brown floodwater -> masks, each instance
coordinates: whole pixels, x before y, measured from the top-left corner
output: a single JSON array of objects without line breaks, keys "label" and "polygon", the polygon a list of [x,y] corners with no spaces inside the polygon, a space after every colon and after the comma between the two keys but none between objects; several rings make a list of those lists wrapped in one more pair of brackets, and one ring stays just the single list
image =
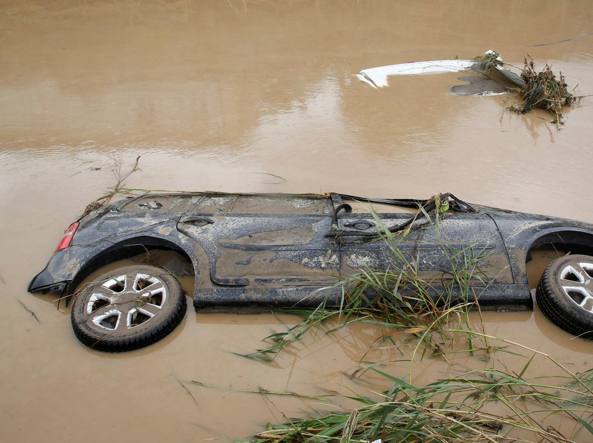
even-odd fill
[{"label": "brown floodwater", "polygon": [[[472,202],[593,222],[593,201],[588,187],[593,163],[593,99],[587,98],[566,114],[566,125],[558,131],[541,112],[522,116],[505,111],[512,97],[458,97],[448,91],[462,74],[393,77],[388,88],[374,90],[354,77],[363,68],[418,60],[470,58],[492,48],[517,65],[526,53],[562,72],[581,95],[593,94],[593,8],[590,1],[541,0],[484,2],[300,1],[4,1],[0,10],[0,284],[2,296],[0,350],[0,441],[223,441],[245,437],[261,429],[266,423],[331,407],[318,402],[284,397],[265,397],[238,391],[259,389],[319,393],[323,389],[348,393],[355,388],[346,374],[354,371],[379,332],[359,325],[328,336],[319,333],[278,358],[275,365],[265,365],[232,355],[261,347],[260,338],[294,319],[265,314],[188,313],[180,327],[166,339],[145,349],[116,356],[88,350],[73,337],[67,307],[57,309],[54,296],[32,296],[25,291],[30,278],[44,266],[62,232],[87,204],[114,184],[114,166],[131,167],[137,155],[141,155],[140,170],[125,183],[130,187],[173,190],[308,192],[334,191],[390,197],[424,197],[448,191]],[[536,312],[484,314],[486,331],[548,352],[576,372],[593,366],[593,342],[571,338]],[[427,359],[410,370],[417,383],[460,368]],[[398,350],[380,349],[374,357],[390,363],[392,371],[410,372]],[[553,252],[543,251],[532,268],[532,281]],[[530,375],[550,374],[549,362],[541,361]],[[495,356],[511,366],[511,357]]]}]

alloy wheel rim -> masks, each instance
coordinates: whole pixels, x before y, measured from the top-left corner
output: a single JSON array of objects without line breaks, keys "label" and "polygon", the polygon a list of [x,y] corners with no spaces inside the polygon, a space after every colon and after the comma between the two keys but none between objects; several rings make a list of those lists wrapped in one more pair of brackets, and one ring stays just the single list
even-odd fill
[{"label": "alloy wheel rim", "polygon": [[85,305],[84,309],[87,316],[87,323],[107,333],[126,333],[158,317],[167,301],[168,293],[165,283],[161,278],[143,272],[132,272],[113,277],[94,287]]},{"label": "alloy wheel rim", "polygon": [[571,260],[563,266],[558,274],[558,282],[562,289],[565,296],[581,309],[589,314],[593,314],[593,262],[581,260]]}]

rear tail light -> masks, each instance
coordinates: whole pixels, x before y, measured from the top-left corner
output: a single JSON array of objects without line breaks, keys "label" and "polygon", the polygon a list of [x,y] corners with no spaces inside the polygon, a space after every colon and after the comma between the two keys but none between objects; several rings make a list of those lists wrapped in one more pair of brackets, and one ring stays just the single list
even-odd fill
[{"label": "rear tail light", "polygon": [[69,247],[78,228],[79,224],[79,222],[75,222],[70,225],[66,230],[63,236],[56,249],[56,251],[60,251]]}]

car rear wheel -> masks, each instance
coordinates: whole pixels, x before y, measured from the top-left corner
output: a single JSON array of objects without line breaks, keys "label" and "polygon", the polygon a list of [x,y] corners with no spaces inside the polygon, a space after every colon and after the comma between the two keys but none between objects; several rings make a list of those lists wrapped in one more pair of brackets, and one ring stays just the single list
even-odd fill
[{"label": "car rear wheel", "polygon": [[585,255],[568,255],[557,259],[550,263],[544,272],[537,289],[536,295],[538,304],[546,316],[558,326],[570,333],[587,338],[593,339],[593,257]]},{"label": "car rear wheel", "polygon": [[118,352],[141,348],[157,341],[169,334],[181,322],[186,310],[186,300],[177,279],[165,270],[154,266],[139,265],[120,268],[103,275],[82,289],[73,303],[71,315],[72,327],[77,338],[87,346],[101,351]]}]

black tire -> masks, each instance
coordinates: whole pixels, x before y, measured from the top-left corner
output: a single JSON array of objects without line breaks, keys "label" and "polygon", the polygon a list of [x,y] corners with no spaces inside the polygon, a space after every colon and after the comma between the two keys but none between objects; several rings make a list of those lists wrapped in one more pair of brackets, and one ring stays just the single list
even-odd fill
[{"label": "black tire", "polygon": [[84,344],[94,349],[109,352],[120,352],[141,348],[160,340],[174,330],[183,318],[186,311],[186,299],[176,278],[164,269],[146,265],[136,265],[119,268],[103,275],[84,287],[77,295],[73,304],[71,314],[72,327],[77,338]]},{"label": "black tire", "polygon": [[544,314],[555,324],[571,334],[593,340],[593,257],[585,255],[568,255],[555,260],[548,265],[543,274],[536,291],[537,302]]}]

